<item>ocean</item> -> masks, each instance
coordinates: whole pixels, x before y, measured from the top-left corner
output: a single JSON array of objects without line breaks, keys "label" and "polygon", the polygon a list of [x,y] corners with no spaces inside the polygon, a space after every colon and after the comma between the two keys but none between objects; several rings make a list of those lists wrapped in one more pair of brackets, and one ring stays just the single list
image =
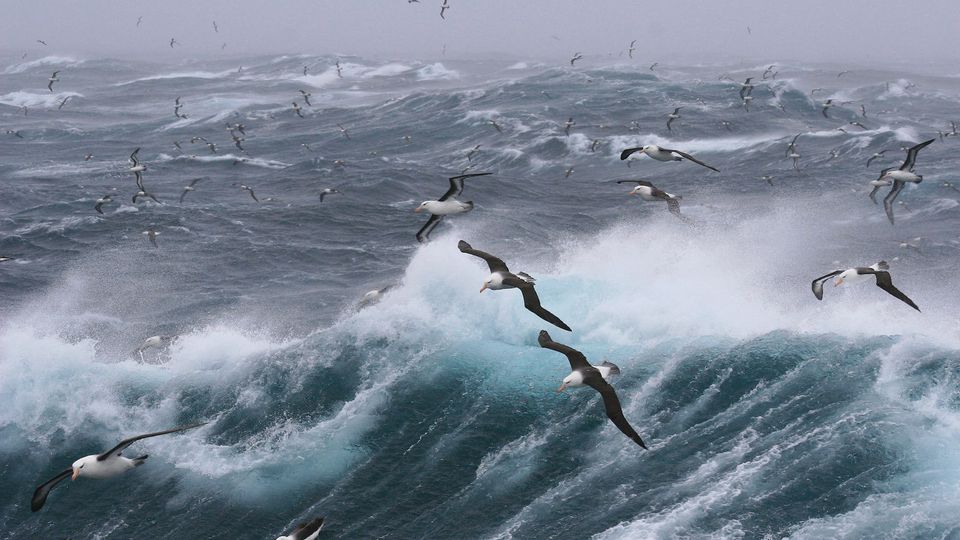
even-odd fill
[{"label": "ocean", "polygon": [[[85,57],[0,58],[0,254],[15,258],[0,265],[0,538],[274,538],[316,515],[327,517],[321,538],[541,539],[750,538],[960,538],[960,314],[956,274],[960,242],[960,192],[958,138],[937,136],[960,117],[960,73],[863,67],[783,63],[764,81],[765,64],[656,66],[626,57],[549,63],[500,58],[408,60],[292,55],[165,63]],[[599,395],[589,389],[554,392],[569,370],[565,357],[536,345],[541,328],[595,362],[612,361],[623,371],[612,380],[627,418],[651,448],[641,450],[607,421]],[[65,481],[36,514],[29,505],[34,488],[84,455],[102,452],[128,436],[202,421],[201,429],[139,441],[126,454],[150,454],[146,465],[115,479]],[[488,272],[483,262],[456,250],[460,238],[535,276],[541,302],[574,329],[564,333],[526,311],[517,291],[478,292]],[[924,181],[901,192],[894,226],[867,195],[881,168],[900,165],[906,146],[937,137],[917,158]],[[889,261],[894,283],[920,306],[920,314],[873,285],[827,286],[821,302],[810,292],[810,280],[830,270]],[[421,201],[436,199],[465,168],[494,175],[468,179],[461,199],[475,202],[474,211],[445,219],[422,246],[414,236],[427,218],[413,211]],[[651,143],[691,153],[722,173],[692,163],[619,158],[621,149]],[[644,179],[681,197],[682,222],[663,205],[628,196],[628,179]],[[128,156],[139,146],[145,185],[161,202],[137,201]],[[756,86],[749,112],[741,106],[738,83],[751,75]],[[152,335],[173,335],[169,347],[133,352]],[[358,308],[364,292],[392,285],[379,304]],[[244,124],[243,152],[233,145],[227,125]],[[797,133],[798,169],[784,153]],[[114,197],[98,215],[93,206],[105,193]],[[682,114],[667,131],[666,116],[677,106]],[[184,185],[202,178],[180,204]],[[155,248],[141,232],[158,230]],[[46,79],[61,70],[51,93]],[[836,102],[824,118],[821,102]]]}]

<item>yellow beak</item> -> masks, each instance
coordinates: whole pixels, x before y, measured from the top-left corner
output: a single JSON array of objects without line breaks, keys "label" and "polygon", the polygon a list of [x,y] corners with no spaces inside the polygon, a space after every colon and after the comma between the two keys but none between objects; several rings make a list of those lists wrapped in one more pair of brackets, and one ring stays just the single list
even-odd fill
[{"label": "yellow beak", "polygon": [[564,391],[566,387],[566,384],[561,384],[561,386],[555,391],[559,393]]},{"label": "yellow beak", "polygon": [[414,208],[414,212],[417,213],[421,212],[422,208],[423,207],[417,207],[415,210]]},{"label": "yellow beak", "polygon": [[71,480],[76,480],[79,475],[80,471],[80,469],[78,468],[73,468],[73,472],[71,478]]},{"label": "yellow beak", "polygon": [[480,293],[484,292],[488,287],[486,283],[485,282],[480,290]]},{"label": "yellow beak", "polygon": [[844,279],[838,279],[834,284],[835,287],[842,285],[844,281],[842,280]]}]

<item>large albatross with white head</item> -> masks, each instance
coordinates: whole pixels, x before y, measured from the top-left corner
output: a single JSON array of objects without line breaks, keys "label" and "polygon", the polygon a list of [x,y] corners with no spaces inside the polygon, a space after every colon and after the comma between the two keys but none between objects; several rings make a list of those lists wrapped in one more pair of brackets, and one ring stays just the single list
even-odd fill
[{"label": "large albatross with white head", "polygon": [[628,148],[622,151],[620,155],[620,160],[625,160],[635,153],[645,154],[654,159],[660,161],[680,161],[685,159],[717,172],[721,171],[701,161],[689,154],[681,151],[658,147],[657,145],[646,145],[640,147]]},{"label": "large albatross with white head", "polygon": [[607,416],[619,430],[641,447],[647,449],[641,438],[625,418],[618,398],[614,389],[607,381],[611,375],[617,375],[621,372],[616,365],[606,361],[597,366],[591,365],[582,353],[568,346],[553,341],[545,330],[540,331],[538,341],[540,346],[564,354],[568,359],[571,369],[571,373],[563,379],[562,384],[557,391],[561,392],[569,387],[589,386],[601,394]]},{"label": "large albatross with white head", "polygon": [[891,277],[888,271],[889,265],[884,260],[869,267],[857,267],[844,270],[836,270],[813,280],[811,284],[812,290],[818,300],[822,300],[823,294],[823,283],[836,275],[834,286],[839,286],[847,282],[857,282],[871,275],[875,276],[877,286],[918,311],[920,311],[919,307],[908,297],[893,285]]},{"label": "large albatross with white head", "polygon": [[324,517],[318,517],[309,522],[299,523],[289,535],[281,536],[276,539],[278,540],[316,540],[318,537],[324,523]]},{"label": "large albatross with white head", "polygon": [[668,193],[658,188],[648,181],[640,180],[618,180],[617,184],[638,184],[628,193],[631,195],[639,195],[644,201],[655,201],[660,200],[666,202],[670,213],[673,214],[682,220],[688,219],[680,213],[680,204],[681,196]]},{"label": "large albatross with white head", "polygon": [[455,198],[464,191],[464,179],[490,175],[494,173],[470,173],[449,178],[449,188],[439,199],[422,202],[414,211],[418,213],[424,210],[432,215],[416,235],[418,241],[422,243],[429,239],[429,235],[446,215],[465,213],[474,209],[473,201],[461,201]]},{"label": "large albatross with white head", "polygon": [[80,477],[99,479],[109,478],[126,472],[143,464],[149,455],[145,455],[131,459],[120,455],[124,450],[137,441],[148,438],[192,429],[207,424],[203,422],[162,431],[144,434],[124,439],[111,449],[99,455],[95,454],[83,457],[73,462],[72,466],[41,485],[35,490],[31,502],[31,510],[35,512],[40,510],[44,505],[50,491],[59,483],[68,477],[74,480]]},{"label": "large albatross with white head", "polygon": [[480,293],[487,289],[498,290],[513,288],[520,289],[524,302],[525,308],[551,324],[568,331],[573,331],[562,320],[541,306],[540,301],[534,287],[535,281],[532,277],[523,272],[516,274],[510,272],[504,261],[488,253],[474,249],[466,242],[462,240],[458,242],[458,249],[462,252],[484,259],[488,266],[491,274],[483,283]]}]

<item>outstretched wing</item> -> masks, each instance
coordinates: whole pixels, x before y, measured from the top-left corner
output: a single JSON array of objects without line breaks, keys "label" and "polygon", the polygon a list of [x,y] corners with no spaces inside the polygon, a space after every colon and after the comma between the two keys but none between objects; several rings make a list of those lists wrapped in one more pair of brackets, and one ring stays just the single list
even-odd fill
[{"label": "outstretched wing", "polygon": [[603,399],[605,409],[607,416],[621,432],[627,436],[642,448],[648,449],[641,438],[625,418],[617,395],[613,387],[600,376],[586,378],[585,383],[599,392]]},{"label": "outstretched wing", "polygon": [[526,281],[520,278],[506,278],[504,283],[520,289],[523,297],[525,308],[535,314],[542,319],[558,327],[568,331],[572,331],[570,327],[564,323],[561,319],[541,306],[540,301],[536,292],[533,284]]},{"label": "outstretched wing", "polygon": [[620,160],[625,160],[631,155],[635,153],[643,150],[643,147],[636,147],[632,148],[628,148],[622,151],[620,155]]},{"label": "outstretched wing", "polygon": [[488,253],[479,250],[473,249],[471,245],[461,239],[458,244],[458,249],[463,253],[469,254],[484,259],[492,273],[497,272],[509,272],[507,265],[500,259]]},{"label": "outstretched wing", "polygon": [[417,232],[416,237],[419,243],[424,243],[427,241],[432,231],[439,223],[443,219],[443,215],[431,215],[428,220],[421,229]]},{"label": "outstretched wing", "polygon": [[40,485],[35,491],[31,500],[31,512],[38,512],[44,505],[50,491],[59,483],[71,475],[73,471],[72,468],[68,468],[46,482]]},{"label": "outstretched wing", "polygon": [[920,311],[919,307],[908,297],[893,285],[891,277],[888,271],[875,271],[876,281],[876,285],[893,296],[907,304],[918,311]]},{"label": "outstretched wing", "polygon": [[672,150],[664,148],[661,148],[661,150],[667,152],[676,154],[686,159],[717,172],[721,172],[719,170],[697,159],[691,155],[677,150]]},{"label": "outstretched wing", "polygon": [[892,225],[894,223],[893,203],[906,184],[901,181],[894,181],[893,187],[884,199],[884,208],[887,216]]},{"label": "outstretched wing", "polygon": [[841,274],[844,270],[836,270],[825,275],[819,277],[813,280],[811,284],[812,291],[818,300],[822,300],[823,294],[823,282],[834,276]]},{"label": "outstretched wing", "polygon": [[913,171],[918,153],[923,148],[935,141],[935,139],[930,139],[914,146],[908,149],[907,156],[903,164],[901,165],[900,170]]},{"label": "outstretched wing", "polygon": [[538,342],[540,346],[563,354],[567,357],[572,371],[591,366],[585,356],[580,352],[566,345],[554,342],[546,330],[541,330],[538,336]]},{"label": "outstretched wing", "polygon": [[654,188],[653,184],[647,181],[643,180],[619,180],[615,182],[619,184],[627,183]]},{"label": "outstretched wing", "polygon": [[324,523],[324,517],[319,517],[307,523],[299,523],[289,537],[293,540],[306,540],[321,530]]},{"label": "outstretched wing", "polygon": [[[683,218],[680,212],[680,208],[679,199],[675,197],[665,196],[667,197],[660,197],[667,202],[669,213],[676,215],[675,216]],[[655,191],[654,195],[659,196]]]},{"label": "outstretched wing", "polygon": [[187,430],[205,425],[207,422],[199,423],[183,426],[167,430],[139,435],[125,439],[120,442],[113,448],[97,456],[97,461],[103,461],[113,456],[118,455],[125,449],[137,441],[148,438]]},{"label": "outstretched wing", "polygon": [[881,186],[878,185],[873,188],[869,194],[870,199],[872,200],[874,204],[879,204],[875,196]]},{"label": "outstretched wing", "polygon": [[449,178],[450,186],[446,192],[437,200],[444,201],[453,196],[457,196],[461,194],[464,188],[464,180],[467,178],[491,175],[494,173],[474,173],[461,175]]}]

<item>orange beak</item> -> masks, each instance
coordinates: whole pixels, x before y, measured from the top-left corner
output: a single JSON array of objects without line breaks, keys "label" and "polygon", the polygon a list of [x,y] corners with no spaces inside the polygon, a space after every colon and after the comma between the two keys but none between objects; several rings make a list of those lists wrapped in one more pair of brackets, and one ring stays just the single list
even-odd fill
[{"label": "orange beak", "polygon": [[834,284],[835,287],[837,287],[843,284],[843,279],[838,279]]},{"label": "orange beak", "polygon": [[80,469],[78,468],[73,468],[73,472],[71,478],[71,480],[76,480],[79,475],[80,471]]},{"label": "orange beak", "polygon": [[486,283],[485,282],[480,290],[480,293],[484,292],[488,287]]},{"label": "orange beak", "polygon": [[417,207],[415,210],[414,208],[414,212],[417,213],[421,212],[422,208],[423,207]]},{"label": "orange beak", "polygon": [[561,384],[561,385],[557,390],[556,392],[559,393],[564,391],[566,387],[566,384]]}]

